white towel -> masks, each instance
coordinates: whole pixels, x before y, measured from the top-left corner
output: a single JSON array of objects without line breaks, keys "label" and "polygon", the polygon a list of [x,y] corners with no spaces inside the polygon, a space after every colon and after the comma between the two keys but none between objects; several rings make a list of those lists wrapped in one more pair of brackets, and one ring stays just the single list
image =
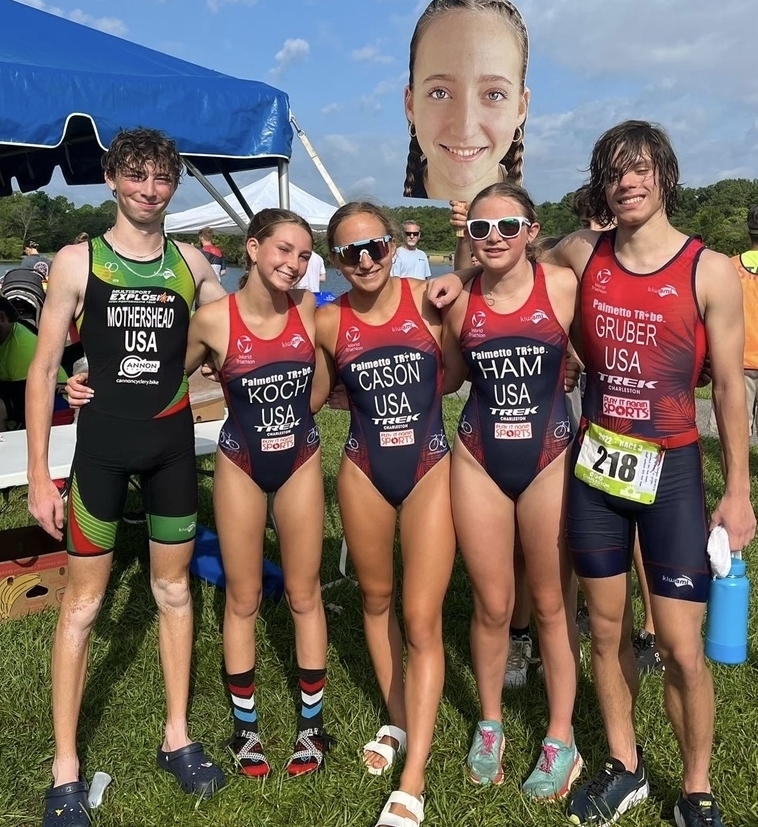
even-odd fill
[{"label": "white towel", "polygon": [[711,569],[714,577],[724,578],[729,574],[731,567],[731,553],[728,535],[726,529],[722,526],[716,526],[710,533],[707,548]]}]

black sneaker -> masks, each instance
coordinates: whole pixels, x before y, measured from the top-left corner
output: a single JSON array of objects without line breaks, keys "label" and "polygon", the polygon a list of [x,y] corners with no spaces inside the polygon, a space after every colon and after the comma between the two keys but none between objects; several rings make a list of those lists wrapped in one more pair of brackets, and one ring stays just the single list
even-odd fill
[{"label": "black sneaker", "polygon": [[693,793],[685,797],[681,791],[674,809],[674,817],[677,827],[724,827],[721,819],[719,809],[712,793]]},{"label": "black sneaker", "polygon": [[657,648],[655,635],[643,629],[641,629],[632,641],[636,663],[640,674],[649,674],[654,672],[665,671],[665,667],[662,661],[659,650]]},{"label": "black sneaker", "polygon": [[649,784],[641,747],[637,746],[637,755],[638,765],[635,772],[628,771],[622,763],[616,759],[609,757],[602,768],[589,783],[579,788],[572,798],[565,814],[570,822],[577,825],[591,825],[591,827],[609,827],[625,812],[649,796]]},{"label": "black sneaker", "polygon": [[581,637],[590,637],[591,635],[589,616],[589,612],[587,604],[585,602],[578,610],[576,616],[576,624]]}]

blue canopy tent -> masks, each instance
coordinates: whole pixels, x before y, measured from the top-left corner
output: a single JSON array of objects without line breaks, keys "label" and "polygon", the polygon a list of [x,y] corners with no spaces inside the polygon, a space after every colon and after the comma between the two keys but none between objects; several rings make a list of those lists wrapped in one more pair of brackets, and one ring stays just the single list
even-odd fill
[{"label": "blue canopy tent", "polygon": [[220,172],[243,204],[231,172],[278,166],[280,205],[288,206],[288,169],[293,133],[287,94],[263,83],[238,79],[138,45],[11,0],[0,0],[0,18],[3,36],[0,42],[0,195],[10,195],[13,177],[23,193],[48,185],[57,166],[69,185],[102,183],[100,158],[119,129],[144,126],[164,131],[174,139],[188,169],[218,201],[227,203],[205,176]]}]

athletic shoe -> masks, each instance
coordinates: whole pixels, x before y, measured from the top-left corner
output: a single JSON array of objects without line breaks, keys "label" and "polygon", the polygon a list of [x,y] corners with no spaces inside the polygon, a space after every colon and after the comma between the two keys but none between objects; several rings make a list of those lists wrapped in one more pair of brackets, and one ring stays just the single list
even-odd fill
[{"label": "athletic shoe", "polygon": [[685,797],[681,791],[674,810],[674,817],[677,827],[723,827],[718,806],[711,793],[694,793]]},{"label": "athletic shoe", "polygon": [[576,615],[576,623],[581,637],[590,637],[591,635],[588,606],[585,602],[579,608]]},{"label": "athletic shoe", "polygon": [[575,741],[570,747],[561,741],[556,739],[545,738],[542,742],[540,755],[535,768],[523,785],[522,790],[525,795],[535,799],[550,800],[562,798],[567,794],[571,786],[578,777],[583,767],[583,761],[576,747]]},{"label": "athletic shoe", "polygon": [[526,685],[529,662],[538,662],[538,659],[532,659],[532,639],[527,635],[522,636],[510,636],[510,642],[509,655],[507,661],[503,684],[505,688],[520,688]]},{"label": "athletic shoe", "polygon": [[635,772],[628,771],[622,763],[615,758],[609,757],[602,768],[589,783],[579,788],[569,803],[566,814],[570,822],[577,825],[591,825],[591,827],[609,827],[625,812],[649,796],[649,784],[641,748],[637,746],[638,765]]},{"label": "athletic shoe", "polygon": [[653,672],[666,670],[656,644],[656,636],[642,628],[633,639],[633,646],[636,663],[640,674],[649,674]]},{"label": "athletic shoe", "polygon": [[504,737],[502,727],[498,721],[484,720],[477,724],[472,743],[467,759],[467,764],[471,781],[476,784],[485,785],[489,784],[498,785],[502,783],[504,778],[502,763],[502,757],[504,749]]}]

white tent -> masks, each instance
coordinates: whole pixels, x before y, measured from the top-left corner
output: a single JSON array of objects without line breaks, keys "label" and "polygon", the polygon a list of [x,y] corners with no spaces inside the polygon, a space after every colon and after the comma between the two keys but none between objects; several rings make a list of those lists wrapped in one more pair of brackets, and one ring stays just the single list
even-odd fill
[{"label": "white tent", "polygon": [[[220,233],[240,235],[242,231],[218,203],[214,201],[182,212],[167,215],[164,224],[166,233],[190,233],[208,227]],[[337,207],[319,199],[290,183],[290,208],[307,220],[314,229],[324,229]],[[241,192],[254,213],[265,208],[279,206],[279,192],[278,173],[275,170],[262,179],[241,188]],[[248,218],[235,195],[229,195],[225,199],[236,213],[247,223]]]}]

